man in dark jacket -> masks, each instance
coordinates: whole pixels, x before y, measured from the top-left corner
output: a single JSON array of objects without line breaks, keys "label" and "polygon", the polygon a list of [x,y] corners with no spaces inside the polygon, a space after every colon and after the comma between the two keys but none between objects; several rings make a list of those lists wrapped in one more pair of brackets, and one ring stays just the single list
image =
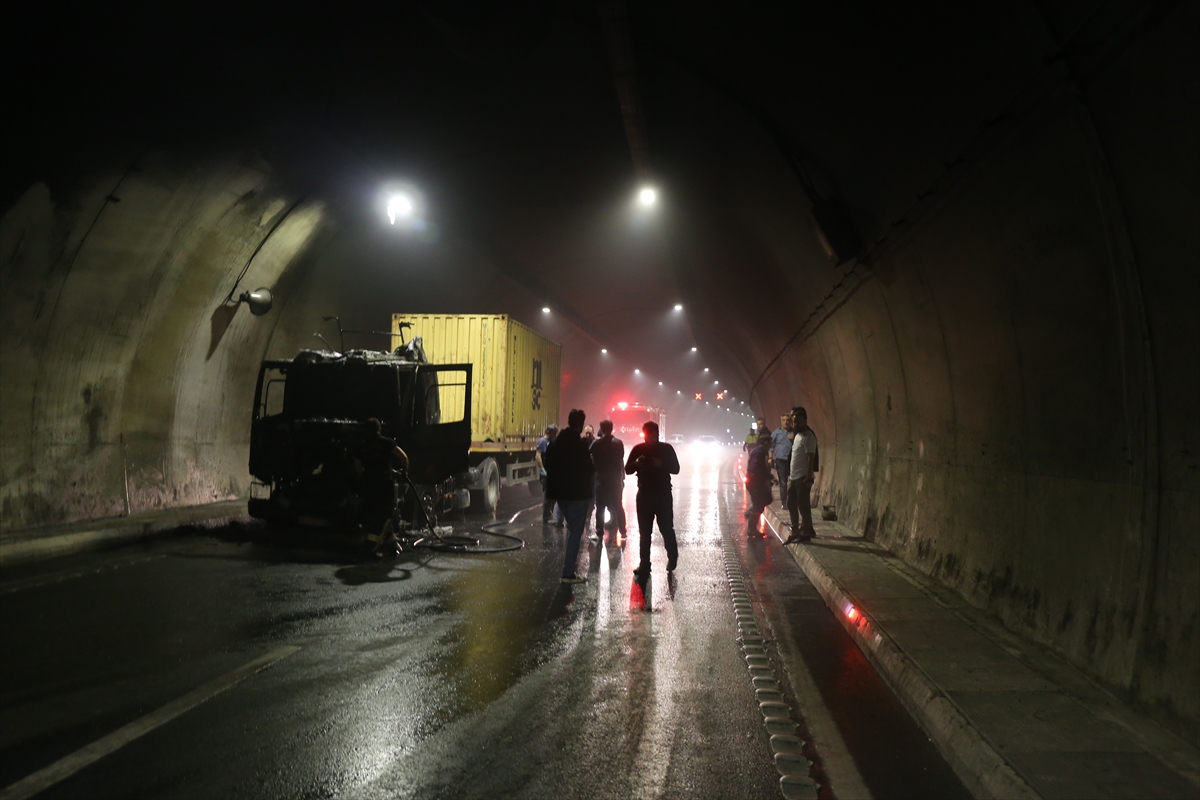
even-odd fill
[{"label": "man in dark jacket", "polygon": [[759,519],[763,511],[772,501],[771,485],[772,481],[768,456],[773,440],[766,433],[758,437],[756,446],[749,456],[746,471],[746,486],[750,499],[750,507],[746,514],[747,524],[747,537],[760,538],[764,535],[759,528]]},{"label": "man in dark jacket", "polygon": [[609,510],[613,522],[617,524],[620,536],[626,535],[626,520],[622,504],[622,494],[624,482],[624,446],[622,441],[612,436],[613,424],[611,420],[603,420],[600,424],[600,436],[592,444],[590,450],[596,473],[595,485],[596,497],[596,513],[595,526],[597,537],[602,538],[604,534],[604,519],[605,509]]},{"label": "man in dark jacket", "polygon": [[587,443],[581,436],[586,416],[583,410],[574,409],[568,415],[568,426],[560,432],[547,449],[543,460],[547,473],[547,497],[558,502],[565,516],[568,534],[567,548],[562,576],[562,583],[580,583],[588,580],[576,572],[581,537],[586,523],[588,506],[593,494],[593,480],[594,470]]},{"label": "man in dark jacket", "polygon": [[626,474],[638,473],[638,490],[636,504],[640,536],[640,565],[634,572],[641,579],[650,575],[650,538],[656,517],[668,556],[667,572],[673,571],[677,565],[678,549],[673,523],[673,502],[670,475],[680,473],[680,466],[673,446],[659,441],[659,428],[656,422],[648,421],[643,426],[645,441],[632,449],[625,470]]}]

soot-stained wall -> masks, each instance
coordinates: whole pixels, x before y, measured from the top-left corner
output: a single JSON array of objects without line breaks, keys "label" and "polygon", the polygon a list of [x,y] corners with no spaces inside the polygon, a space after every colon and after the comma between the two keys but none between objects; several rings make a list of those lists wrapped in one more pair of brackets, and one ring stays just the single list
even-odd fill
[{"label": "soot-stained wall", "polygon": [[276,317],[259,318],[225,300],[257,246],[263,244],[236,291],[273,285],[322,228],[321,204],[301,203],[272,183],[270,167],[255,157],[203,163],[149,151],[132,168],[95,171],[73,188],[55,196],[43,182],[31,186],[3,216],[1,257],[5,297],[0,318],[2,384],[0,388],[0,499],[5,530],[245,496],[248,413],[257,367]]}]

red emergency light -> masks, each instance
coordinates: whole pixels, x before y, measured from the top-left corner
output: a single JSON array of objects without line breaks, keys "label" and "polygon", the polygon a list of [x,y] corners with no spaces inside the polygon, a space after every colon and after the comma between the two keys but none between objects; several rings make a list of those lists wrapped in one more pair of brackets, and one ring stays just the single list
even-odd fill
[{"label": "red emergency light", "polygon": [[721,391],[716,393],[716,400],[724,400],[725,398],[725,391]]},{"label": "red emergency light", "polygon": [[702,393],[695,393],[694,395],[694,399],[698,401],[702,400]]}]

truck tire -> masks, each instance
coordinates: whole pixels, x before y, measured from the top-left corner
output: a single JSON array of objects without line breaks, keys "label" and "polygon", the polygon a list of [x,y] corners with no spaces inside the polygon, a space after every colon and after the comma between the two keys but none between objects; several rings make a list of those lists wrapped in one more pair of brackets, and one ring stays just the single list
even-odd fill
[{"label": "truck tire", "polygon": [[480,472],[482,476],[483,488],[470,491],[471,501],[470,509],[474,511],[485,511],[489,513],[494,513],[499,503],[500,491],[500,481],[499,468],[493,459],[487,458],[480,465]]}]

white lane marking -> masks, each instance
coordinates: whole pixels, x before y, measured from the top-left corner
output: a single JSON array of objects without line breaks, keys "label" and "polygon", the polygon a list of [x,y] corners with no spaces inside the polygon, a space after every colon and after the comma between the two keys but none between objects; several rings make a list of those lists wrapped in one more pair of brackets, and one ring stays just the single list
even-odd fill
[{"label": "white lane marking", "polygon": [[[784,668],[788,674],[800,708],[829,777],[830,787],[838,800],[868,800],[872,797],[827,706],[824,702],[816,683],[793,638],[790,627],[781,619],[773,619],[778,608],[777,604],[764,604],[763,609],[775,633],[777,650]],[[765,513],[764,519],[776,537],[783,540]]]},{"label": "white lane marking", "polygon": [[300,647],[284,645],[214,680],[105,736],[0,791],[0,800],[25,800],[61,781],[237,684],[241,681],[298,651]]}]

